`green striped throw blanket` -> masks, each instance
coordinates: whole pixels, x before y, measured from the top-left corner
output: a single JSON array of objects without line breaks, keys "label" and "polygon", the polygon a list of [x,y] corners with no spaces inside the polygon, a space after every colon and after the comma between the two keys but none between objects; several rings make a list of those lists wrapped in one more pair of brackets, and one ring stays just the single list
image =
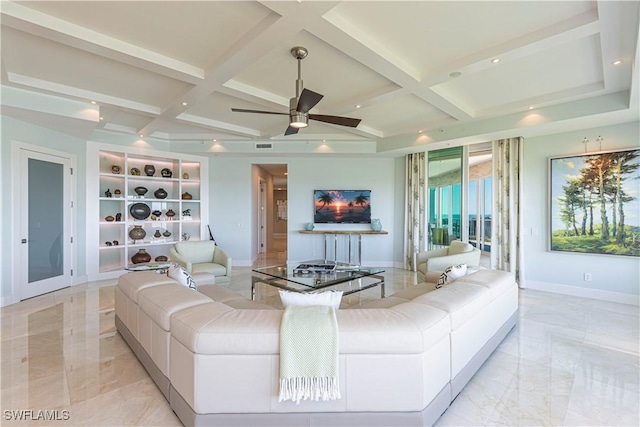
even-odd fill
[{"label": "green striped throw blanket", "polygon": [[302,400],[333,400],[341,398],[338,379],[338,331],[336,315],[334,308],[327,306],[291,306],[286,308],[282,320],[280,332],[280,381],[279,402],[290,400],[298,403]]}]

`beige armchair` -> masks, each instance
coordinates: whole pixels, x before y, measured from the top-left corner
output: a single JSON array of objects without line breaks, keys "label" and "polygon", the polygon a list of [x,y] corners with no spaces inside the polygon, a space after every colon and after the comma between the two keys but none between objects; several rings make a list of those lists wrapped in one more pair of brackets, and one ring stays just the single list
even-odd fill
[{"label": "beige armchair", "polygon": [[442,248],[418,253],[416,259],[418,283],[425,282],[429,272],[435,271],[440,272],[446,268],[453,265],[466,264],[468,268],[475,269],[479,267],[481,251],[470,244],[462,241],[455,240],[451,242],[449,247]]},{"label": "beige armchair", "polygon": [[226,284],[230,283],[231,272],[232,268],[232,261],[231,257],[211,240],[204,240],[202,241],[185,241],[177,243],[170,249],[170,259],[179,264],[191,274],[196,276],[202,273],[206,273],[214,275],[216,284]]}]

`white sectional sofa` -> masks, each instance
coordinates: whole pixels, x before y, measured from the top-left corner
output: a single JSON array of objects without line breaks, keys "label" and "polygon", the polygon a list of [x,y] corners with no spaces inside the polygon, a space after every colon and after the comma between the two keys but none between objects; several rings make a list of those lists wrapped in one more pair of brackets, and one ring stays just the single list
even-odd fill
[{"label": "white sectional sofa", "polygon": [[356,309],[338,310],[340,379],[341,399],[325,402],[278,403],[279,357],[279,330],[283,311],[246,299],[224,287],[213,285],[199,286],[199,292],[195,292],[164,276],[149,272],[128,273],[122,276],[116,289],[116,326],[167,398],[172,408],[185,425],[254,426],[425,426],[435,422],[516,323],[519,291],[511,274],[495,270],[481,270],[436,290],[433,283],[422,283]]}]

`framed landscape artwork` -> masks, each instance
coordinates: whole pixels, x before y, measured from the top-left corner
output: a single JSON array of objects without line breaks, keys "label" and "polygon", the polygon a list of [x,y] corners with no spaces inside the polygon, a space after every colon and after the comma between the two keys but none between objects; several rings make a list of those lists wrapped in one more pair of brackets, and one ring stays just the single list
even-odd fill
[{"label": "framed landscape artwork", "polygon": [[632,256],[640,256],[640,149],[633,149],[549,158],[550,228],[550,250],[555,251]]}]

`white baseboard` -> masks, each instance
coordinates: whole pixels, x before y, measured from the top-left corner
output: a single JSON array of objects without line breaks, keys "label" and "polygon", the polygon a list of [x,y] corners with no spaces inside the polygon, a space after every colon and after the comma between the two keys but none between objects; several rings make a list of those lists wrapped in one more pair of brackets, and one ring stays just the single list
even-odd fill
[{"label": "white baseboard", "polygon": [[529,289],[588,298],[619,303],[640,306],[640,296],[636,295],[586,288],[547,282],[539,281],[525,280],[524,287],[525,289]]},{"label": "white baseboard", "polygon": [[6,296],[0,297],[0,307],[3,307],[19,302],[16,298],[15,295],[8,295],[10,296]]},{"label": "white baseboard", "polygon": [[81,275],[83,276],[78,276],[74,278],[72,286],[74,286],[87,283],[89,281],[87,275]]}]

